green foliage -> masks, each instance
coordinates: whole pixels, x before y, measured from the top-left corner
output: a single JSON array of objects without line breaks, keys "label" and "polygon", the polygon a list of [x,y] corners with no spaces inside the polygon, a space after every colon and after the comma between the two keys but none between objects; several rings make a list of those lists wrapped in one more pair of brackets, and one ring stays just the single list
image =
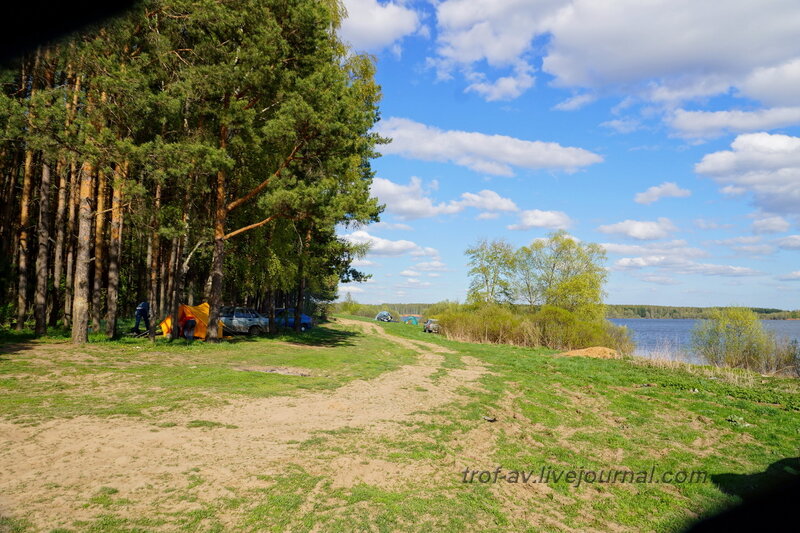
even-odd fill
[{"label": "green foliage", "polygon": [[798,359],[797,344],[780,340],[764,331],[757,314],[746,308],[731,307],[720,309],[709,310],[709,318],[701,322],[693,332],[692,343],[696,352],[712,365],[747,369],[762,372],[795,371]]},{"label": "green foliage", "polygon": [[500,303],[510,301],[512,297],[511,284],[510,280],[514,267],[515,258],[512,245],[503,239],[488,241],[484,239],[469,248],[465,252],[468,258],[469,274],[471,278],[468,294],[468,300],[472,302],[487,303]]},{"label": "green foliage", "polygon": [[604,250],[597,244],[579,242],[562,230],[549,235],[547,239],[536,240],[527,247],[522,247],[516,251],[513,273],[513,283],[516,299],[529,305],[546,305],[558,307],[575,313],[584,320],[592,321],[601,319],[605,312],[602,304],[603,288],[607,275],[603,266],[606,259]]},{"label": "green foliage", "polygon": [[452,304],[437,314],[443,334],[449,339],[471,342],[502,344],[529,347],[537,347],[544,346],[555,349],[571,349],[595,346],[605,346],[623,353],[631,353],[634,346],[625,328],[616,326],[606,321],[584,321],[568,310],[552,306],[545,306],[535,313],[527,312],[507,306],[493,304],[457,306]]},{"label": "green foliage", "polygon": [[[648,305],[614,305],[608,304],[606,308],[606,318],[643,318],[666,319],[704,319],[709,317],[709,313],[713,310],[722,308],[681,307]],[[790,319],[800,319],[800,310],[789,311],[771,308],[748,308],[762,319],[773,319],[777,320]]]}]

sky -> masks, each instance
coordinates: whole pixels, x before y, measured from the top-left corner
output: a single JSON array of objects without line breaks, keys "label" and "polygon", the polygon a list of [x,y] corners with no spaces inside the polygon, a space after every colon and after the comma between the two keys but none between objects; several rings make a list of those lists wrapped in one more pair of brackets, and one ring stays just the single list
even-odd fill
[{"label": "sky", "polygon": [[378,148],[382,156],[374,160],[372,193],[386,206],[378,224],[339,228],[340,236],[355,243],[371,242],[371,251],[354,265],[373,276],[368,282],[341,284],[339,292],[363,303],[465,301],[469,280],[465,250],[480,239],[504,238],[518,248],[561,228],[582,241],[601,243],[608,255],[607,303],[688,306],[736,305],[800,309],[800,2],[782,0],[699,2],[692,0],[467,0],[411,1],[343,0],[349,12],[339,32],[353,49],[376,57],[378,83],[382,86],[381,119],[374,130],[393,141]]}]

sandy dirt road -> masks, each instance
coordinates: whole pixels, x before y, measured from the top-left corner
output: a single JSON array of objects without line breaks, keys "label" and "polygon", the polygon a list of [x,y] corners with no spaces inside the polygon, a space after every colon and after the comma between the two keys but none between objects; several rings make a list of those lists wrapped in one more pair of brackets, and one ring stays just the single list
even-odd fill
[{"label": "sandy dirt road", "polygon": [[[223,407],[193,410],[169,417],[174,427],[160,427],[152,422],[128,417],[82,417],[49,421],[31,428],[0,421],[0,516],[29,520],[37,528],[69,527],[76,520],[90,520],[99,513],[86,501],[104,487],[112,487],[129,501],[119,512],[131,516],[144,513],[183,511],[197,506],[199,502],[176,502],[164,495],[186,488],[188,472],[197,472],[205,481],[194,493],[202,503],[265,485],[264,475],[279,475],[288,464],[296,464],[318,474],[330,476],[336,486],[360,482],[379,483],[386,477],[401,474],[387,461],[345,455],[320,459],[312,450],[297,445],[322,432],[352,428],[366,441],[397,431],[398,423],[420,418],[422,412],[458,399],[457,389],[464,386],[480,386],[475,382],[488,370],[477,360],[464,356],[465,369],[446,369],[446,374],[434,380],[431,376],[442,368],[444,347],[391,336],[375,324],[339,319],[345,326],[360,328],[370,335],[380,335],[419,353],[417,361],[368,381],[358,380],[332,391],[259,399],[234,399]],[[230,427],[211,430],[185,427],[187,421],[199,419],[222,423]]]}]

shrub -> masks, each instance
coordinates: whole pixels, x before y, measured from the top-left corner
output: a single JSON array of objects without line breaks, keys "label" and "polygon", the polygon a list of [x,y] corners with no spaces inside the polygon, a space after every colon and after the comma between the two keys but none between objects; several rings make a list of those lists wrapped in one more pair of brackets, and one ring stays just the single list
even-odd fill
[{"label": "shrub", "polygon": [[693,332],[692,343],[696,352],[712,365],[747,369],[759,372],[785,372],[797,364],[797,344],[780,339],[765,332],[756,313],[746,308],[731,307],[710,310],[709,319],[701,322]]}]

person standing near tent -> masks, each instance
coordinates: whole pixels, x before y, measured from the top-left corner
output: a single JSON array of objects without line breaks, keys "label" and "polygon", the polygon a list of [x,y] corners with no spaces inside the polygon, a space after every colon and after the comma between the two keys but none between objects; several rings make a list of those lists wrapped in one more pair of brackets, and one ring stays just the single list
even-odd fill
[{"label": "person standing near tent", "polygon": [[179,321],[179,326],[180,330],[179,334],[187,339],[187,340],[192,341],[194,337],[195,328],[197,324],[197,319],[191,312],[187,306],[182,316]]},{"label": "person standing near tent", "polygon": [[149,331],[150,327],[149,312],[150,309],[149,302],[145,301],[141,301],[136,308],[135,313],[135,320],[134,333],[140,333],[139,327],[140,321],[144,320],[144,324],[147,331]]}]

